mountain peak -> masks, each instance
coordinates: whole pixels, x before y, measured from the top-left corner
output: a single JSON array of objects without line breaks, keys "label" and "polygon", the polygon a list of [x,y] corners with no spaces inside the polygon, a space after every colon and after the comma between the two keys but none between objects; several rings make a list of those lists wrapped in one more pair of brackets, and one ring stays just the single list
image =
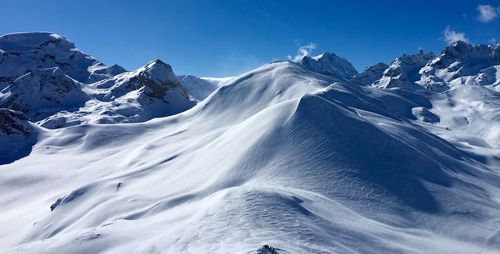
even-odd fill
[{"label": "mountain peak", "polygon": [[345,79],[351,79],[358,73],[351,63],[345,59],[336,55],[335,53],[329,52],[325,52],[321,54],[313,57],[306,56],[298,63],[310,70],[316,72],[326,75],[330,76],[339,77]]},{"label": "mountain peak", "polygon": [[340,57],[335,54],[336,53],[325,51],[327,52],[324,52],[318,55],[312,57],[313,59],[317,61],[324,58],[325,59],[331,59],[338,58]]},{"label": "mountain peak", "polygon": [[27,32],[25,33],[14,33],[0,36],[0,49],[9,52],[23,52],[41,48],[48,45],[53,44],[58,45],[58,47],[70,48],[74,48],[76,46],[64,37],[54,33],[46,32]]},{"label": "mountain peak", "polygon": [[500,64],[500,45],[473,45],[462,41],[458,41],[445,48],[440,54],[426,65],[422,70],[423,77],[421,83],[427,87],[436,87],[443,88],[447,82],[451,81],[459,77],[476,75],[482,70]]},{"label": "mountain peak", "polygon": [[177,81],[176,75],[174,73],[170,65],[166,63],[159,59],[155,59],[157,60],[150,61],[149,63],[142,67],[137,70],[140,75],[143,75],[152,80],[158,83],[170,82]]},{"label": "mountain peak", "polygon": [[125,71],[124,69],[118,66],[108,67],[96,59],[89,55],[85,54],[76,48],[74,43],[65,38],[55,33],[43,32],[31,32],[27,33],[17,33],[0,36],[0,89],[13,82],[14,79],[34,69],[58,67],[68,76],[83,83],[90,83],[110,77]]},{"label": "mountain peak", "polygon": [[435,57],[434,53],[432,52],[427,53],[421,50],[416,54],[409,55],[405,54],[395,59],[383,73],[382,77],[378,80],[374,82],[374,85],[378,87],[388,88],[399,87],[404,87],[408,88],[414,86],[414,82],[418,81],[420,77],[419,74],[420,69],[426,65],[430,61]]}]

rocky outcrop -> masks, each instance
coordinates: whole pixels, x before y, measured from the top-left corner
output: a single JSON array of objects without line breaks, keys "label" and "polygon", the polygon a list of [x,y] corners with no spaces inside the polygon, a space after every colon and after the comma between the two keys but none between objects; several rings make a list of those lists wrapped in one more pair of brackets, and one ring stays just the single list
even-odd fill
[{"label": "rocky outcrop", "polygon": [[3,108],[0,108],[0,142],[4,145],[0,145],[0,165],[10,163],[29,154],[31,152],[31,148],[36,142],[37,133],[34,127],[29,122],[22,112],[15,111]]},{"label": "rocky outcrop", "polygon": [[325,75],[348,80],[352,79],[358,73],[351,63],[345,59],[340,57],[333,53],[329,52],[324,53],[314,57],[305,56],[299,63],[306,68],[312,71],[320,73]]}]

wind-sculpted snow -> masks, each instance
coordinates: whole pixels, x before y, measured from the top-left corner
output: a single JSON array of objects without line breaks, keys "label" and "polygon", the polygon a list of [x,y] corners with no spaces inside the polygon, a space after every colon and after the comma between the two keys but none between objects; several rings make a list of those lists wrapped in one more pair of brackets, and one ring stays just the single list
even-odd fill
[{"label": "wind-sculpted snow", "polygon": [[[379,64],[358,75],[354,72],[328,73],[290,61],[276,61],[235,77],[225,79],[185,77],[177,78],[169,65],[157,60],[131,72],[124,72],[89,83],[80,82],[57,66],[38,69],[22,75],[2,91],[3,102],[26,113],[0,108],[0,133],[1,149],[0,174],[0,253],[497,253],[500,249],[499,217],[500,183],[499,75],[497,62],[484,62],[468,74],[447,80],[439,91],[421,83],[425,68],[442,56],[420,53],[397,58],[390,66]],[[460,54],[453,54],[456,59],[439,68],[449,70],[456,61],[468,68],[470,62]],[[17,47],[13,42],[3,48]]]},{"label": "wind-sculpted snow", "polygon": [[420,107],[420,115],[433,105],[424,94],[358,86],[315,73],[291,62],[275,62],[239,76],[191,109],[177,115],[134,124],[82,125],[46,131],[29,156],[0,168],[0,206],[3,212],[0,222],[5,230],[0,231],[0,244],[7,253],[78,253],[83,252],[126,253],[254,253],[273,250],[277,253],[448,253],[493,253],[500,248],[498,230],[498,189],[500,185],[494,155],[472,153],[433,134],[415,117],[413,108]]}]

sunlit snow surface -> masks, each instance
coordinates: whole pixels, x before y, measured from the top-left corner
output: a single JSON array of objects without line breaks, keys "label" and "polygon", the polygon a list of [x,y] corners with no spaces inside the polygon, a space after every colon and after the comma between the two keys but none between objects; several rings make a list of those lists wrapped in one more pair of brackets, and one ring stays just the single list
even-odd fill
[{"label": "sunlit snow surface", "polygon": [[493,83],[480,87],[469,82],[449,81],[449,91],[431,93],[426,90],[383,89],[371,86],[363,86],[310,71],[298,64],[284,61],[271,63],[237,77],[222,81],[218,89],[194,107],[182,113],[141,123],[87,124],[52,130],[35,127],[38,140],[28,156],[0,168],[0,253],[254,253],[265,244],[271,245],[280,253],[497,253],[500,249],[500,171],[498,75]]}]

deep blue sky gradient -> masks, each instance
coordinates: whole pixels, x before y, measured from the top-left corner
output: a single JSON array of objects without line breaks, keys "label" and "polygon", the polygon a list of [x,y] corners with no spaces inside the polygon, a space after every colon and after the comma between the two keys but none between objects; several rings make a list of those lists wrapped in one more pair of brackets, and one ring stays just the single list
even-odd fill
[{"label": "deep blue sky gradient", "polygon": [[180,0],[176,1],[76,0],[7,0],[1,2],[0,34],[29,31],[52,31],[64,36],[76,43],[77,47],[108,64],[118,63],[128,69],[134,69],[153,59],[159,58],[171,64],[177,74],[193,74],[201,76],[218,76],[235,75],[264,63],[296,54],[299,46],[314,43],[317,47],[312,54],[331,51],[346,58],[359,70],[381,61],[387,62],[404,53],[414,53],[421,49],[438,52],[447,45],[443,40],[443,32],[447,26],[459,32],[463,32],[472,43],[491,43],[494,38],[500,40],[500,18],[488,23],[478,22],[478,4],[488,4],[500,7],[500,1],[453,0],[415,1],[366,1],[350,0],[346,1],[244,0]]}]

